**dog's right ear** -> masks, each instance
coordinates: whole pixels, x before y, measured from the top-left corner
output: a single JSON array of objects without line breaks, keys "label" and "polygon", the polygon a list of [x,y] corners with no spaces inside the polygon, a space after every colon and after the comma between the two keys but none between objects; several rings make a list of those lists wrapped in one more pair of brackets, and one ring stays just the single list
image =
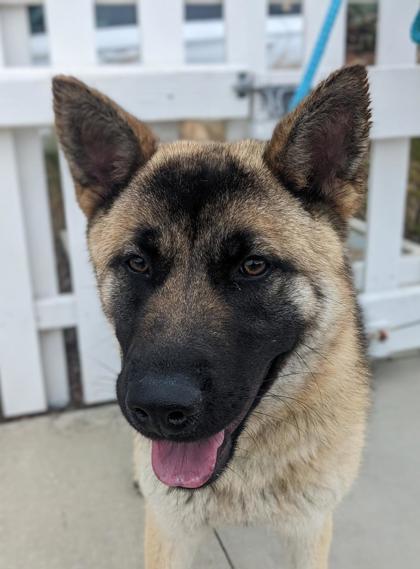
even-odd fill
[{"label": "dog's right ear", "polygon": [[136,171],[147,162],[156,150],[156,140],[149,128],[104,95],[72,77],[56,76],[53,80],[53,91],[56,132],[68,162],[75,183],[78,202],[87,217],[92,216],[97,209],[113,200],[120,190],[126,186]]}]

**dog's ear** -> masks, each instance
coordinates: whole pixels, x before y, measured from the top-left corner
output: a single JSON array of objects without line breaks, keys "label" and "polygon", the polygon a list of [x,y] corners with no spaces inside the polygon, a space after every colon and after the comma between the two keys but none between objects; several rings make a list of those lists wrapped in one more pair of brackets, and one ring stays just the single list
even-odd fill
[{"label": "dog's ear", "polygon": [[57,75],[53,80],[53,91],[56,132],[68,162],[75,184],[78,201],[85,214],[89,217],[99,208],[114,198],[122,188],[126,186],[135,172],[152,156],[156,148],[156,140],[147,126],[139,121],[108,98],[75,78]]},{"label": "dog's ear", "polygon": [[311,203],[322,201],[332,206],[342,217],[347,218],[357,211],[363,196],[365,181],[365,160],[367,152],[370,123],[370,103],[366,70],[361,66],[352,66],[333,73],[312,92],[297,108],[278,124],[266,148],[264,157],[267,164],[278,179],[291,191],[302,200]]}]

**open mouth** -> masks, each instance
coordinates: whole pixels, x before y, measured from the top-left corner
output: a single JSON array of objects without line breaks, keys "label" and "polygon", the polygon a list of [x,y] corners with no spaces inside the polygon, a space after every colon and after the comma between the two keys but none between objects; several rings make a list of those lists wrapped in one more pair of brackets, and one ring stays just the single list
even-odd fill
[{"label": "open mouth", "polygon": [[209,438],[191,442],[175,442],[167,440],[157,440],[152,442],[152,464],[155,474],[160,481],[169,486],[195,489],[203,486],[212,477],[216,467],[219,452],[225,440],[225,431],[222,431]]},{"label": "open mouth", "polygon": [[168,486],[192,489],[197,489],[211,482],[218,477],[226,466],[233,453],[233,442],[239,431],[239,427],[243,425],[249,409],[225,429],[208,438],[190,442],[176,442],[168,440],[152,440],[152,467],[158,479]]},{"label": "open mouth", "polygon": [[223,430],[207,438],[189,442],[179,442],[163,439],[152,441],[152,466],[155,474],[159,480],[168,486],[189,489],[201,488],[217,479],[226,467],[234,452],[234,444],[243,428],[248,417],[263,395],[269,388],[279,368],[279,364],[284,362],[284,357],[273,360],[269,370],[259,388],[241,414],[229,425]]}]

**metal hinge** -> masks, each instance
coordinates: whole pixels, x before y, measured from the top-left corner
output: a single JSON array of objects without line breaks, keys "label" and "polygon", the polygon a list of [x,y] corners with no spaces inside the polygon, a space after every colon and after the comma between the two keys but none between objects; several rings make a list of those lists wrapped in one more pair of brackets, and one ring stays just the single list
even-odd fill
[{"label": "metal hinge", "polygon": [[259,107],[266,115],[269,118],[275,119],[284,116],[288,111],[289,104],[296,88],[294,85],[257,85],[254,76],[250,73],[243,73],[238,74],[238,81],[235,87],[235,92],[239,98],[250,97],[254,100],[258,98]]}]

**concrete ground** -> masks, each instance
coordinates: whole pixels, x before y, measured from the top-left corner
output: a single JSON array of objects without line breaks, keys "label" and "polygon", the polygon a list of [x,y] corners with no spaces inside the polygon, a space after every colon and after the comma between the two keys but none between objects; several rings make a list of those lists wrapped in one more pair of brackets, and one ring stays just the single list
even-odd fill
[{"label": "concrete ground", "polygon": [[[131,435],[115,404],[94,409],[23,420],[0,425],[0,569],[142,569],[143,502],[134,489],[131,480]],[[360,479],[337,513],[331,567],[343,569],[419,569],[420,562],[420,356],[415,356],[375,364],[374,401],[366,454]],[[201,550],[195,569],[276,569],[280,568],[281,551],[275,536],[261,529],[223,529]]]}]

